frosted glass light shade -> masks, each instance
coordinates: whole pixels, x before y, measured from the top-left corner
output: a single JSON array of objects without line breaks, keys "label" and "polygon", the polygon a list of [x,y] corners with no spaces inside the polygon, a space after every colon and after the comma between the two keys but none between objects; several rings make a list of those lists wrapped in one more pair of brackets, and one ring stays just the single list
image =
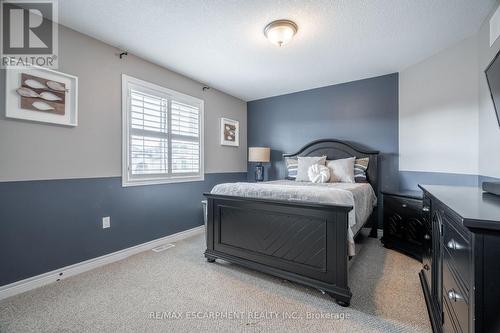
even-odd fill
[{"label": "frosted glass light shade", "polygon": [[264,33],[268,40],[274,44],[280,47],[284,46],[292,40],[298,29],[297,25],[293,21],[287,20],[279,20],[269,23],[265,28]]},{"label": "frosted glass light shade", "polygon": [[270,162],[270,148],[266,147],[250,147],[249,150],[248,157],[248,161],[251,162],[258,162],[265,163]]}]

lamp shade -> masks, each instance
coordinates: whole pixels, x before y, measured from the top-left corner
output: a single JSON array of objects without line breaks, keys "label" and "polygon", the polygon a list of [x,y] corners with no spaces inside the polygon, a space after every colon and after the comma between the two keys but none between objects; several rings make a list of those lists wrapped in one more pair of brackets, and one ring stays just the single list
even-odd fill
[{"label": "lamp shade", "polygon": [[249,147],[248,161],[251,162],[270,162],[270,148],[266,147]]}]

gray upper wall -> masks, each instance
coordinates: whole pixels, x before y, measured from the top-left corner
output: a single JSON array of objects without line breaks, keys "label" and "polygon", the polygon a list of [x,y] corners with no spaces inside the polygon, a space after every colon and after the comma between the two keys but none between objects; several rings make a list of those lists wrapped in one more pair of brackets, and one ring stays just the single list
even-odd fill
[{"label": "gray upper wall", "polygon": [[[248,146],[269,146],[272,150],[272,164],[267,166],[269,179],[284,178],[284,169],[281,154],[285,152],[294,152],[310,141],[323,138],[336,138],[354,142],[381,151],[381,188],[398,188],[398,73],[346,83],[248,102]],[[249,168],[249,178],[253,179],[253,169]]]},{"label": "gray upper wall", "polygon": [[[128,55],[121,60],[117,56],[118,50],[104,43],[65,27],[61,26],[59,30],[59,71],[78,76],[79,80],[79,126],[74,128],[15,120],[5,118],[5,70],[0,70],[0,181],[34,180],[103,177],[121,176],[121,73],[126,74],[205,100],[205,173],[240,172],[247,172],[246,155],[247,148],[246,137],[246,112],[247,104],[243,101],[214,89],[202,92],[202,84],[132,55]],[[240,121],[240,148],[219,146],[219,117],[226,117]]]}]

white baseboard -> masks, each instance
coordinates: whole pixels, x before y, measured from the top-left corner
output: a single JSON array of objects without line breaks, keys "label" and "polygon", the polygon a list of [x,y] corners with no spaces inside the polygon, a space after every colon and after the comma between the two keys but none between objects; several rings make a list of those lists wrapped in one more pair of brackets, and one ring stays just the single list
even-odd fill
[{"label": "white baseboard", "polygon": [[6,285],[0,287],[0,300],[43,286],[96,268],[111,263],[122,260],[130,256],[146,251],[150,250],[162,244],[175,242],[200,234],[204,233],[204,225],[174,234],[148,242],[105,255],[68,266],[39,275],[22,280]]}]

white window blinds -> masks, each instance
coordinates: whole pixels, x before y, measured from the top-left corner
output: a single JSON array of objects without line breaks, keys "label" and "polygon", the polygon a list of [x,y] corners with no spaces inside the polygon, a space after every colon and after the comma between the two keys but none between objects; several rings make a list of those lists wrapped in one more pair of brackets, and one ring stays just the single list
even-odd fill
[{"label": "white window blinds", "polygon": [[124,107],[124,156],[124,170],[123,185],[138,185],[164,183],[178,181],[190,181],[203,179],[203,163],[202,159],[203,145],[202,134],[203,112],[203,101],[174,91],[126,76],[123,79]]},{"label": "white window blinds", "polygon": [[172,145],[172,173],[176,174],[185,173],[199,173],[200,147],[199,138],[200,134],[199,125],[199,109],[190,105],[173,100],[171,101]]}]

